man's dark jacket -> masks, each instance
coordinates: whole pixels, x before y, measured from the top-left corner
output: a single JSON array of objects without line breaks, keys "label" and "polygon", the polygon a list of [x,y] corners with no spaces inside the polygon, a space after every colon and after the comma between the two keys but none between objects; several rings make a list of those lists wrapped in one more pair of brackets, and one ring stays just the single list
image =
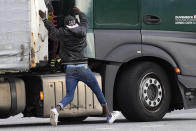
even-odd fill
[{"label": "man's dark jacket", "polygon": [[80,26],[73,28],[68,28],[65,26],[58,29],[53,26],[46,18],[44,21],[44,23],[49,33],[49,37],[59,40],[60,44],[60,56],[63,61],[63,63],[68,64],[73,64],[86,63],[87,61],[87,60],[84,56],[84,49],[86,46],[86,33],[87,35],[88,22],[86,17],[84,13],[80,12],[79,14],[80,22],[77,24]]}]

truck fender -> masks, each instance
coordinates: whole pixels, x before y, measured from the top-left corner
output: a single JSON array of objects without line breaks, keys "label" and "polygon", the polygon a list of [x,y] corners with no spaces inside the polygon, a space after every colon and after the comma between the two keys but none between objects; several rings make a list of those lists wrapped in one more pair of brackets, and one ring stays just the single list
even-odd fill
[{"label": "truck fender", "polygon": [[163,49],[159,48],[161,47],[155,47],[157,46],[144,44],[142,46],[142,56],[147,57],[154,57],[159,58],[168,62],[169,63],[174,67],[178,67],[180,68],[177,62],[176,62],[174,57],[168,52]]}]

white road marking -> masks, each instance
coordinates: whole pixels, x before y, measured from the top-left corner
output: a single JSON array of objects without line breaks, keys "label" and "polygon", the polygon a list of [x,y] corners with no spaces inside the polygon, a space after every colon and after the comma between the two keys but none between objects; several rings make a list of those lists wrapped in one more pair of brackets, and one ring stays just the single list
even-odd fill
[{"label": "white road marking", "polygon": [[186,113],[179,114],[181,113],[175,114],[168,114],[167,117],[176,116],[184,116],[191,115],[191,116],[196,113],[189,112],[191,113],[188,112]]},{"label": "white road marking", "polygon": [[115,128],[96,128],[96,130],[113,130]]},{"label": "white road marking", "polygon": [[148,125],[146,126],[142,126],[140,127],[146,128],[159,127],[172,126],[170,125]]}]

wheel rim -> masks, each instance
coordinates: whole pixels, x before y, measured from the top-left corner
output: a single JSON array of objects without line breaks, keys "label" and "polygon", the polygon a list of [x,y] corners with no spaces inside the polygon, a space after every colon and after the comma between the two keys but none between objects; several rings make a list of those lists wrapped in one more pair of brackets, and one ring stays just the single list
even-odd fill
[{"label": "wheel rim", "polygon": [[152,111],[158,108],[161,102],[162,102],[163,96],[163,87],[160,80],[158,79],[157,75],[154,74],[156,73],[150,73],[146,75],[142,78],[140,85],[140,98],[142,102],[146,109],[150,110],[151,111]]}]

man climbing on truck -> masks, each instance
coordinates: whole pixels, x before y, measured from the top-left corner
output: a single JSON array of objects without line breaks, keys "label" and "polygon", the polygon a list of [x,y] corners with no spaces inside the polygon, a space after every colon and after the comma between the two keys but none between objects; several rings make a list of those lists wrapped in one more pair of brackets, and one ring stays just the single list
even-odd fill
[{"label": "man climbing on truck", "polygon": [[46,18],[46,14],[40,10],[39,12],[40,16],[49,32],[49,36],[56,39],[60,41],[60,56],[64,64],[64,68],[66,73],[66,95],[56,107],[51,109],[50,114],[50,121],[51,125],[56,126],[57,126],[59,113],[66,106],[73,100],[75,90],[78,82],[81,81],[88,85],[95,94],[103,108],[104,115],[107,117],[107,121],[108,123],[112,123],[119,117],[120,113],[120,112],[116,111],[110,112],[108,108],[106,100],[102,92],[94,75],[88,66],[88,59],[85,58],[83,53],[86,46],[86,36],[88,28],[88,22],[86,17],[84,13],[80,11],[77,7],[74,7],[73,12],[74,10],[75,15],[79,15],[80,21],[79,23],[75,16],[69,15],[65,17],[64,22],[64,27],[62,27],[58,29],[53,26]]}]

